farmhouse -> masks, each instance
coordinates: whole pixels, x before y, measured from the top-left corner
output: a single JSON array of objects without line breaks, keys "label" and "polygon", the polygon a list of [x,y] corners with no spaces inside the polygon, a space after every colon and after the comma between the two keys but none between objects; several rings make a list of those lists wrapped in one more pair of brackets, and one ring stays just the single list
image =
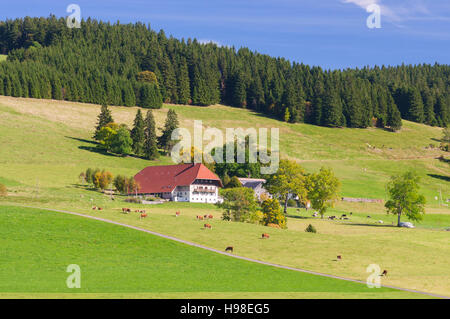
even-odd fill
[{"label": "farmhouse", "polygon": [[159,197],[173,201],[185,202],[216,203],[220,201],[218,193],[218,189],[223,186],[219,177],[208,169],[205,165],[199,163],[195,164],[184,164],[164,166],[151,166],[144,169],[135,175],[134,179],[139,185],[138,195],[150,195]]},{"label": "farmhouse", "polygon": [[247,178],[238,178],[239,182],[241,183],[243,187],[251,188],[253,189],[258,200],[261,200],[261,195],[265,195],[268,198],[272,198],[271,194],[267,192],[267,191],[263,186],[266,181],[265,179]]}]

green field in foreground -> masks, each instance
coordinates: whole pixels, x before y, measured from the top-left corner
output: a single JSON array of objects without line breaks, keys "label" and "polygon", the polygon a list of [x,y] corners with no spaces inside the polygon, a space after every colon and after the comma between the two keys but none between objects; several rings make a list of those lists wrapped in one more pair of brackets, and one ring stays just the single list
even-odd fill
[{"label": "green field in foreground", "polygon": [[45,297],[45,293],[55,293],[68,294],[76,292],[66,287],[66,267],[70,264],[78,264],[81,269],[81,288],[76,290],[77,293],[88,294],[83,296],[114,296],[114,294],[139,297],[139,295],[158,297],[158,293],[163,293],[165,297],[192,297],[191,292],[203,297],[212,297],[249,295],[253,292],[265,294],[274,292],[277,297],[293,295],[301,297],[303,293],[312,293],[316,296],[327,298],[340,297],[343,292],[347,298],[363,298],[368,296],[375,298],[402,298],[425,297],[419,294],[407,293],[385,288],[369,289],[365,285],[267,266],[232,258],[123,227],[80,217],[45,211],[1,206],[0,211],[0,244],[2,251],[0,258],[0,297],[32,297],[35,292],[37,297]]}]

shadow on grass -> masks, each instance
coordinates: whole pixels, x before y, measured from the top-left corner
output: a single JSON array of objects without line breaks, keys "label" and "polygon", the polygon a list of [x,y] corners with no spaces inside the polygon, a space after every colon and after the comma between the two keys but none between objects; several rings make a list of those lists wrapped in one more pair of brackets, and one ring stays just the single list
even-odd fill
[{"label": "shadow on grass", "polygon": [[79,138],[68,136],[64,136],[67,138],[75,140],[82,142],[91,144],[98,145],[99,143],[93,140],[90,140]]},{"label": "shadow on grass", "polygon": [[312,219],[315,217],[310,216],[312,217],[305,216],[293,215],[287,214],[286,217],[297,219]]},{"label": "shadow on grass", "polygon": [[114,157],[123,157],[118,155],[117,155],[110,153],[109,153],[105,150],[101,149],[97,147],[84,146],[80,146],[77,148],[84,150],[96,153],[107,156]]},{"label": "shadow on grass", "polygon": [[435,138],[431,138],[431,140],[438,142],[442,142],[442,140],[440,139]]},{"label": "shadow on grass", "polygon": [[450,164],[450,159],[445,158],[444,156],[440,156],[439,158],[438,156],[438,160],[445,163]]},{"label": "shadow on grass", "polygon": [[450,182],[450,177],[448,176],[443,175],[431,174],[426,174],[429,176],[433,178],[439,179],[447,182]]},{"label": "shadow on grass", "polygon": [[88,191],[95,192],[100,194],[104,194],[101,192],[96,188],[90,185],[82,184],[72,184],[68,186],[65,187],[69,188],[73,188],[80,189]]},{"label": "shadow on grass", "polygon": [[386,227],[384,228],[391,227],[396,227],[396,225],[386,224],[372,224],[356,223],[352,223],[345,222],[341,223],[344,225],[357,226],[362,226],[377,227],[381,227],[379,228]]}]

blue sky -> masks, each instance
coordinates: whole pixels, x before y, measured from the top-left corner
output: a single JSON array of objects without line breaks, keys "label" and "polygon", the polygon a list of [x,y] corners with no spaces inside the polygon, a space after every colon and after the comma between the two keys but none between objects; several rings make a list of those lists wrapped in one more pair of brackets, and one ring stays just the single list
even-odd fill
[{"label": "blue sky", "polygon": [[[66,7],[72,3],[79,4],[83,18],[94,17],[106,21],[126,23],[138,21],[151,24],[154,30],[164,29],[166,34],[181,38],[195,37],[202,41],[213,41],[221,45],[240,47],[245,46],[262,53],[281,57],[311,65],[318,65],[328,69],[382,65],[433,63],[450,64],[450,0],[148,0],[110,0],[106,1],[84,0],[59,1],[39,0],[15,0],[2,7],[0,14],[1,19],[29,16],[47,16],[52,13],[58,16],[67,16]],[[371,13],[366,11],[367,6],[374,3],[381,7],[381,29],[369,29],[365,23]]]}]

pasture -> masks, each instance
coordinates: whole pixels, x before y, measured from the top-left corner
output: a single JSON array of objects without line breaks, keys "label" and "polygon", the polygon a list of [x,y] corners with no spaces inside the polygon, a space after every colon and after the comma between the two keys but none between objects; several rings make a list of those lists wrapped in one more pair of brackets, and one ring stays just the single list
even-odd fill
[{"label": "pasture", "polygon": [[[262,265],[225,256],[119,226],[75,216],[46,211],[0,206],[0,230],[3,235],[0,241],[4,253],[0,257],[2,268],[0,275],[0,297],[45,297],[51,296],[92,298],[141,297],[191,298],[195,296],[205,298],[229,296],[228,297],[266,296],[282,298],[314,295],[320,297],[331,298],[345,296],[351,298],[422,298],[426,296],[386,288],[369,289],[366,285]],[[81,289],[71,289],[66,286],[66,267],[71,264],[78,264],[81,270]]]},{"label": "pasture", "polygon": [[[444,199],[450,197],[449,164],[436,158],[443,153],[428,144],[438,145],[441,134],[440,129],[404,121],[404,129],[396,134],[377,129],[356,130],[352,129],[332,129],[301,124],[287,124],[244,110],[217,105],[207,108],[187,106],[167,106],[154,112],[158,127],[162,128],[167,108],[174,108],[179,115],[181,126],[192,128],[193,119],[202,119],[205,125],[223,129],[227,127],[280,127],[281,153],[286,157],[298,159],[309,173],[324,165],[331,166],[343,183],[342,196],[354,197],[385,198],[384,186],[391,174],[408,169],[416,169],[422,177],[422,190],[428,201],[426,218],[413,229],[398,229],[390,224],[396,217],[385,214],[382,204],[349,203],[341,202],[326,215],[353,214],[349,221],[329,221],[311,217],[312,212],[289,208],[288,230],[277,230],[257,225],[225,222],[220,220],[221,211],[209,204],[171,203],[157,206],[147,206],[125,203],[121,196],[117,196],[115,201],[78,181],[79,173],[89,167],[105,168],[113,173],[131,176],[148,165],[171,164],[170,158],[162,156],[158,161],[149,161],[135,157],[119,157],[97,151],[91,137],[99,110],[98,105],[6,97],[0,96],[0,182],[8,187],[9,197],[0,198],[0,205],[21,205],[73,211],[105,218],[148,229],[222,250],[230,244],[236,247],[236,254],[264,261],[361,280],[367,278],[366,267],[373,262],[390,271],[388,276],[382,280],[386,284],[450,296],[450,274],[447,269],[450,262],[450,232],[443,231],[450,226],[450,209],[434,199],[441,193]],[[254,290],[225,290],[221,288],[188,292],[190,297],[214,296],[219,297],[273,296],[256,284]],[[295,290],[277,292],[276,297],[310,298],[323,297],[380,297],[380,293],[342,293]],[[127,290],[123,281],[121,288],[114,291],[114,296],[153,297],[186,297],[180,290],[166,290],[150,291],[132,286]],[[137,108],[111,107],[113,115],[117,122],[131,125]],[[214,214],[211,230],[204,230],[195,215]],[[147,209],[148,217],[141,221],[136,213],[121,214],[121,207]],[[12,291],[12,282],[0,297],[8,297],[10,293],[27,296],[26,283],[18,284],[21,289]],[[47,290],[32,289],[36,296],[52,292],[57,296],[63,291],[49,285]],[[13,215],[32,217],[36,211],[16,208]],[[67,230],[75,218],[64,216],[59,224]],[[123,246],[123,250],[129,249],[129,257],[142,251],[135,245],[131,248]],[[311,223],[317,228],[318,234],[305,233],[304,229]],[[107,296],[108,289],[97,289],[92,296]],[[139,260],[129,259],[128,267],[142,267]],[[260,240],[261,233],[270,233],[270,240]],[[104,207],[102,212],[90,210],[93,205]],[[17,238],[12,232],[1,239],[9,243],[9,237]],[[19,240],[15,250],[29,242]],[[31,265],[37,260],[25,254]],[[0,215],[11,217],[2,207]],[[50,240],[56,248],[59,237]],[[335,255],[342,255],[343,259],[337,263]],[[39,232],[45,233],[45,227],[40,224]],[[94,243],[103,244],[101,239],[95,239]],[[176,210],[181,211],[181,216],[175,217]],[[64,291],[65,296],[72,296],[70,291]],[[107,269],[99,263],[96,268]],[[384,224],[377,224],[376,220],[383,220]],[[103,227],[96,222],[93,227]],[[50,272],[43,277],[51,278]]]}]

